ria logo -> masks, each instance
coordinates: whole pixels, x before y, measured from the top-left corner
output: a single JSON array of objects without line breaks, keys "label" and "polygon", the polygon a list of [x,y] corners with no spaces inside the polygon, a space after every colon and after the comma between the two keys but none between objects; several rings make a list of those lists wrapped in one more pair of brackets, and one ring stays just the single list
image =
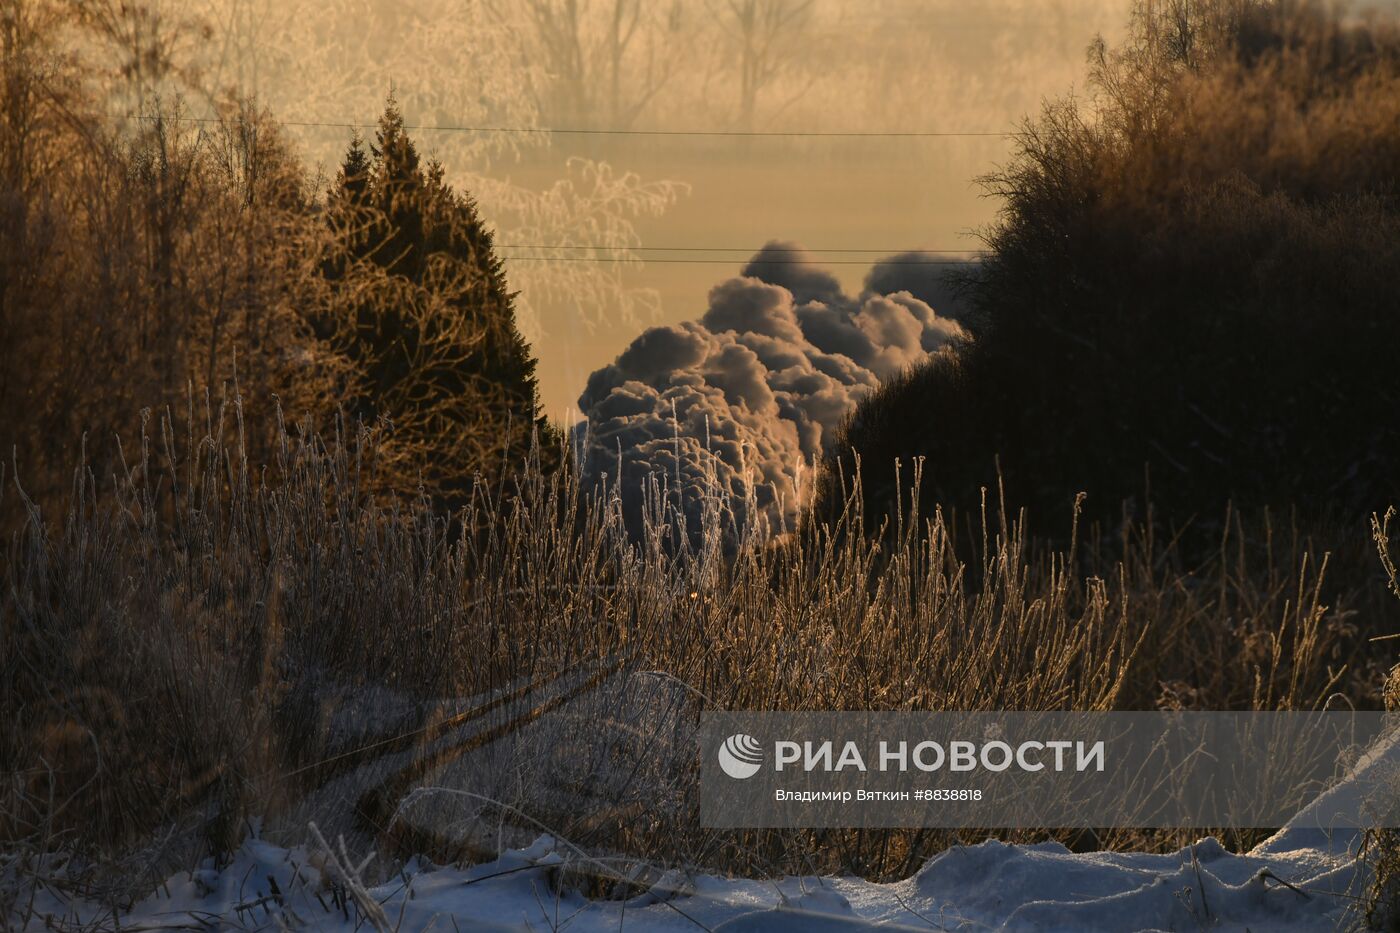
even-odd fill
[{"label": "ria logo", "polygon": [[721,768],[728,777],[741,780],[752,777],[760,770],[763,760],[762,747],[757,739],[747,734],[740,733],[729,736],[719,748],[718,757]]}]

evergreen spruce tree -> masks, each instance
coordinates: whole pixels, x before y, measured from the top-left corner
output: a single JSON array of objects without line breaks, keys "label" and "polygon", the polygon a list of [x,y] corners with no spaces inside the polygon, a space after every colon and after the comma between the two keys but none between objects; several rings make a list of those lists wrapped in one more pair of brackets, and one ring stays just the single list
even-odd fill
[{"label": "evergreen spruce tree", "polygon": [[439,162],[424,163],[391,96],[367,155],[360,138],[353,139],[327,202],[334,243],[323,267],[332,298],[318,328],[340,348],[357,380],[346,401],[347,411],[365,422],[383,426],[391,485],[404,492],[423,487],[445,506],[459,505],[478,482],[490,482],[493,492],[509,488],[500,480],[524,463],[537,441],[542,466],[552,470],[562,458],[562,440],[540,414],[534,359],[515,325],[514,298],[473,199],[450,188]]},{"label": "evergreen spruce tree", "polygon": [[362,137],[356,132],[348,149],[338,177],[336,186],[330,194],[347,206],[363,207],[367,202],[367,198],[372,165],[369,157],[365,150]]},{"label": "evergreen spruce tree", "polygon": [[425,215],[428,200],[427,183],[416,146],[405,132],[403,118],[392,95],[379,122],[375,144],[371,145],[373,164],[368,202],[383,226],[373,246],[375,261],[389,271],[416,280],[420,279],[425,261],[426,242]]},{"label": "evergreen spruce tree", "polygon": [[338,234],[335,247],[328,252],[322,267],[328,278],[340,279],[345,275],[347,264],[365,256],[370,239],[368,225],[369,188],[373,167],[361,136],[355,132],[337,177],[328,194],[328,213]]}]

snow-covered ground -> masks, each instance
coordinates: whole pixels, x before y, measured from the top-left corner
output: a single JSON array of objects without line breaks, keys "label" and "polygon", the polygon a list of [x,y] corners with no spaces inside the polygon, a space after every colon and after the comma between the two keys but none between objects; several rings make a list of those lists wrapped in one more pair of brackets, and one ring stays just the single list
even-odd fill
[{"label": "snow-covered ground", "polygon": [[906,881],[882,885],[848,878],[812,877],[768,881],[669,876],[644,895],[625,902],[589,900],[556,884],[560,866],[573,855],[546,836],[532,845],[471,869],[409,867],[391,883],[359,890],[315,852],[250,839],[227,867],[177,874],[131,910],[115,917],[107,910],[41,889],[34,900],[29,929],[233,929],[575,931],[579,933],[626,930],[829,931],[866,929],[1079,931],[1194,930],[1310,931],[1339,929],[1351,918],[1362,878],[1351,858],[1322,850],[1278,848],[1277,838],[1249,855],[1231,855],[1210,838],[1172,855],[1117,853],[1073,854],[1055,843],[1018,847],[993,841],[947,850]]},{"label": "snow-covered ground", "polygon": [[[21,912],[0,925],[65,930],[277,929],[490,931],[747,930],[806,931],[884,929],[963,931],[1306,931],[1339,929],[1354,923],[1370,874],[1355,856],[1362,840],[1355,831],[1329,831],[1329,813],[1356,812],[1359,803],[1395,787],[1400,743],[1394,734],[1371,750],[1346,780],[1318,798],[1280,831],[1248,854],[1232,854],[1210,837],[1173,854],[1073,853],[1055,843],[1021,846],[992,841],[949,849],[931,860],[913,877],[886,885],[845,877],[792,877],[775,880],[729,879],[672,872],[653,879],[650,890],[629,900],[589,900],[567,882],[581,873],[637,881],[631,865],[593,860],[567,843],[518,823],[496,842],[518,846],[492,861],[467,868],[440,867],[416,858],[386,883],[365,885],[355,863],[374,843],[343,815],[366,806],[366,794],[391,786],[399,801],[394,819],[436,827],[476,825],[471,798],[460,789],[499,775],[503,753],[538,755],[542,745],[559,746],[559,732],[535,714],[550,707],[553,720],[575,730],[586,721],[597,727],[602,708],[682,711],[679,696],[664,679],[647,675],[622,679],[595,676],[518,689],[519,710],[492,700],[490,717],[464,701],[458,722],[409,748],[386,745],[373,737],[396,724],[370,722],[395,704],[373,703],[376,713],[350,717],[367,727],[345,729],[353,746],[373,742],[381,754],[336,771],[290,818],[325,828],[297,836],[271,825],[223,864],[175,873],[143,899],[118,915],[57,885],[38,884],[17,901]],[[594,765],[586,799],[617,799],[610,772]],[[485,725],[506,716],[523,723],[503,740],[480,741]],[[639,720],[620,732],[646,736],[645,757],[652,757],[660,722]],[[608,752],[633,772],[626,747]],[[445,787],[446,806],[435,804],[429,787]],[[577,791],[575,776],[555,776]],[[689,716],[663,715],[668,724]]]}]

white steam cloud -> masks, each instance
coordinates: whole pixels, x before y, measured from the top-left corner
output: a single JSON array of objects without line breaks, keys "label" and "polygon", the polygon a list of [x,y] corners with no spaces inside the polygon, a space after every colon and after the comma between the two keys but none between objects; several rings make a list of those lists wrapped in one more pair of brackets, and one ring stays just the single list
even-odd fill
[{"label": "white steam cloud", "polygon": [[[775,241],[765,246],[737,276],[714,287],[701,320],[646,329],[613,363],[592,373],[578,404],[588,420],[581,453],[585,480],[619,490],[629,522],[636,528],[648,478],[663,481],[672,504],[679,505],[693,533],[698,530],[705,502],[725,501],[736,525],[761,520],[775,533],[793,526],[804,497],[803,481],[844,418],[883,380],[924,357],[967,338],[947,276],[951,266],[931,264],[928,254],[904,254],[875,264],[858,299],[844,294],[838,281],[797,244]],[[929,299],[943,303],[938,314]]]}]

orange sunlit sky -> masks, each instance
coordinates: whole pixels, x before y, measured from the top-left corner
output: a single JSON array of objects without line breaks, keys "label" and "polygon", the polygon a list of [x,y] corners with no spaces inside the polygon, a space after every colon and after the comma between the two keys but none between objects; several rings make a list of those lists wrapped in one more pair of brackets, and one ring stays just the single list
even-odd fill
[{"label": "orange sunlit sky", "polygon": [[[520,327],[536,348],[548,414],[566,420],[590,371],[610,361],[645,325],[696,318],[712,285],[735,273],[750,250],[775,237],[800,242],[841,263],[831,268],[852,291],[881,251],[977,249],[974,231],[993,220],[996,206],[975,183],[1009,154],[1004,133],[1049,98],[1082,88],[1086,47],[1097,33],[1123,29],[1130,0],[870,0],[579,0],[576,5],[540,0],[202,0],[203,14],[219,26],[206,68],[220,85],[252,91],[287,127],[311,163],[331,175],[355,124],[372,124],[391,86],[423,151],[442,160],[450,179],[474,195],[498,234],[512,286],[520,290]],[[746,64],[735,10],[752,3],[767,31],[767,58]],[[636,26],[614,68],[608,29],[617,10]],[[500,132],[543,127],[610,131],[605,133]],[[752,65],[764,77],[747,97],[743,74]],[[576,62],[559,55],[561,38],[583,50]],[[616,265],[614,258],[668,260]]]}]

